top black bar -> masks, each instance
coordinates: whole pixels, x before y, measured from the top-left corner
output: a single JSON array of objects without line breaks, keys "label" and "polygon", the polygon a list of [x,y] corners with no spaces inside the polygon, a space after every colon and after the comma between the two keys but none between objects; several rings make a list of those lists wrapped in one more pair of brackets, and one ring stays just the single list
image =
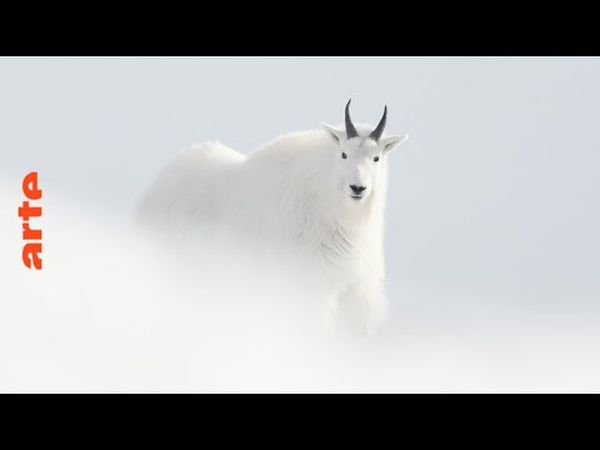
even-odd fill
[{"label": "top black bar", "polygon": [[[0,30],[0,56],[328,56],[600,56],[600,44],[595,25],[585,23],[593,16],[582,14],[571,20],[563,12],[559,21],[546,19],[540,15],[528,19],[521,11],[510,11],[489,13],[482,17],[466,15],[459,21],[442,13],[437,6],[431,6],[427,15],[402,9],[381,10],[374,19],[354,11],[347,20],[337,11],[309,9],[303,12],[291,11],[282,18],[268,15],[259,20],[252,16],[245,16],[232,5],[230,14],[194,16],[174,19],[167,16],[152,20],[141,17],[128,18],[119,16],[102,19],[97,15],[86,20],[70,20],[68,27],[49,20],[35,22],[28,18],[28,24],[11,29],[4,25]],[[5,15],[6,25],[12,23]]]}]

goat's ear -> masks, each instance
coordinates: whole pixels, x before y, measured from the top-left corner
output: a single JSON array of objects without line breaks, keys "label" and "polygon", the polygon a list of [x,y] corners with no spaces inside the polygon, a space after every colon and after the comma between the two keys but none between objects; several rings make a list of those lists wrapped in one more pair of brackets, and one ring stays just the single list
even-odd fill
[{"label": "goat's ear", "polygon": [[381,138],[379,142],[383,152],[386,153],[396,148],[401,144],[409,137],[408,133],[403,135],[390,136]]},{"label": "goat's ear", "polygon": [[340,130],[330,125],[325,123],[321,123],[321,126],[326,133],[333,139],[335,143],[340,143],[345,136],[345,130]]}]

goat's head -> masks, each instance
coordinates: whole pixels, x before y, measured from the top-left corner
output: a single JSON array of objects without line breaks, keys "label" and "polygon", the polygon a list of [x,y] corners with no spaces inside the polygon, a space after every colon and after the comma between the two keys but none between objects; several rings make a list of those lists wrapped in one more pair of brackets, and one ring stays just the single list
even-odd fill
[{"label": "goat's head", "polygon": [[333,180],[337,188],[341,190],[345,197],[359,203],[366,199],[374,192],[378,190],[379,175],[384,170],[387,154],[405,141],[408,135],[383,136],[387,118],[387,105],[379,123],[374,129],[361,126],[357,129],[350,117],[349,109],[351,100],[349,100],[345,109],[345,126],[343,130],[322,122],[322,127],[336,144],[336,149]]}]

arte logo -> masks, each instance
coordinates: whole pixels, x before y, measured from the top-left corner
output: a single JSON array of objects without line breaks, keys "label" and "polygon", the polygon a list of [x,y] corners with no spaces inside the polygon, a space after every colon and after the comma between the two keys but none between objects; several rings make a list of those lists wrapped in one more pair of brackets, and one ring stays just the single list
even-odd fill
[{"label": "arte logo", "polygon": [[[22,252],[22,260],[26,267],[38,270],[42,270],[42,232],[41,228],[35,230],[30,224],[30,218],[42,216],[42,206],[31,206],[29,201],[23,201],[22,206],[18,208],[18,216],[22,218],[22,238],[25,242]],[[40,200],[42,197],[42,191],[38,186],[38,172],[31,172],[24,177],[22,184],[23,193],[28,200]]]}]

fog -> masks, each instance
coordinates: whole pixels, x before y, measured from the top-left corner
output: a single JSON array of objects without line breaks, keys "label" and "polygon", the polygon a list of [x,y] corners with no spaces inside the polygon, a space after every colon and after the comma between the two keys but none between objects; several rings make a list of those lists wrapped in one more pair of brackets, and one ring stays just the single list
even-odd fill
[{"label": "fog", "polygon": [[[0,68],[0,391],[451,391],[598,391],[600,370],[597,353],[600,334],[598,260],[600,215],[598,209],[600,142],[595,124],[600,112],[600,60],[593,58],[205,58],[2,58]],[[389,132],[410,134],[410,139],[390,157],[390,189],[386,214],[386,252],[389,319],[375,335],[362,339],[339,337],[317,326],[303,282],[291,276],[271,285],[244,269],[230,270],[236,255],[226,254],[201,271],[158,257],[132,235],[129,226],[135,202],[156,173],[176,151],[191,143],[215,138],[245,153],[283,132],[342,122],[343,105],[352,96],[354,120],[376,122],[387,103]],[[21,264],[20,181],[31,170],[39,171],[43,196],[44,271],[31,272]]]}]

